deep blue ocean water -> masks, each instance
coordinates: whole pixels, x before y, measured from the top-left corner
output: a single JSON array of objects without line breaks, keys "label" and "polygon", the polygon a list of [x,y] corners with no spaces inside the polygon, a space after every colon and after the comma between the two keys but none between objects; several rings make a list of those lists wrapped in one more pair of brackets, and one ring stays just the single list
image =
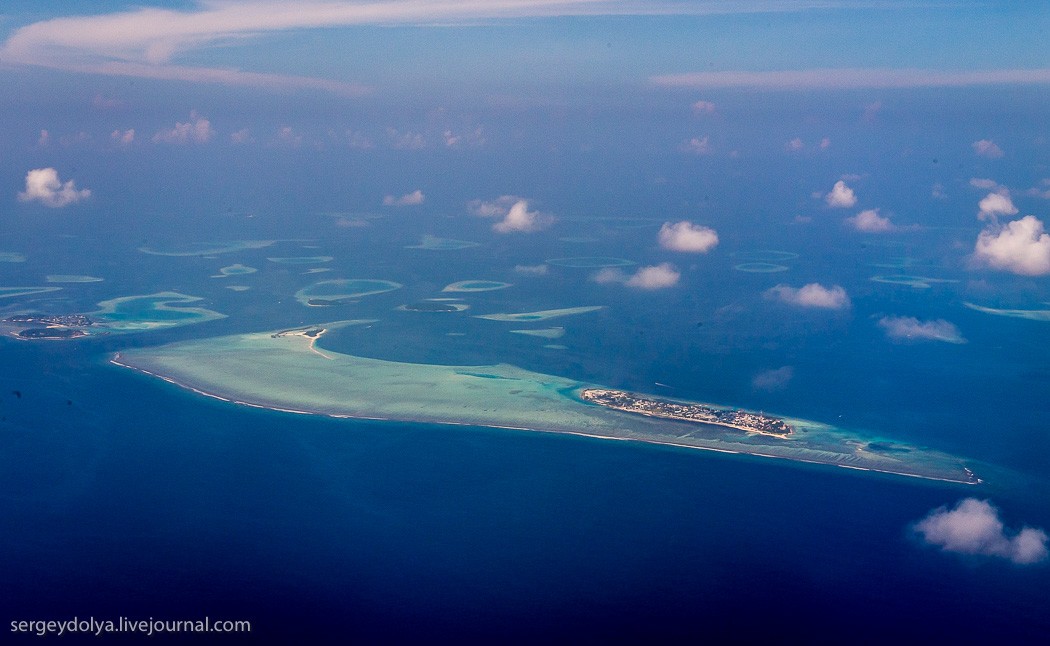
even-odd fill
[{"label": "deep blue ocean water", "polygon": [[[26,252],[27,262],[0,264],[1,286],[39,285],[47,273],[92,274],[106,280],[0,303],[1,311],[91,312],[102,299],[171,290],[204,298],[199,304],[230,316],[197,326],[72,342],[34,343],[0,339],[0,618],[134,617],[251,619],[256,635],[381,640],[486,639],[697,640],[1039,642],[1050,628],[1050,568],[943,553],[919,540],[909,527],[932,510],[971,495],[992,500],[1009,527],[1050,527],[1050,352],[1046,323],[990,316],[962,304],[1039,309],[1050,297],[1045,280],[968,268],[965,259],[979,230],[971,175],[1027,186],[1041,178],[1031,149],[991,170],[973,162],[968,142],[988,135],[1017,150],[1029,142],[962,113],[933,134],[902,98],[886,108],[906,115],[891,141],[864,124],[835,135],[836,158],[782,159],[788,132],[768,136],[777,153],[754,161],[771,124],[743,158],[667,159],[684,132],[672,134],[628,154],[534,151],[506,158],[483,150],[467,160],[428,151],[419,154],[218,150],[202,168],[198,152],[184,150],[99,166],[88,153],[57,152],[39,164],[66,165],[98,196],[73,217],[22,218],[10,228],[0,250]],[[501,361],[579,380],[808,418],[925,445],[969,458],[986,483],[976,488],[763,459],[536,433],[323,419],[256,410],[215,401],[105,363],[121,347],[316,323],[341,318],[378,318],[376,326],[335,331],[322,343],[349,353],[403,361],[481,365]],[[576,255],[623,257],[645,265],[673,260],[683,274],[676,289],[645,293],[592,282],[590,270],[552,266],[547,277],[521,275],[512,268]],[[810,193],[827,189],[844,171],[866,174],[852,183],[869,205],[921,229],[880,237],[852,233]],[[464,211],[466,200],[523,194],[560,219],[553,229],[527,237],[499,236]],[[565,326],[564,350],[544,348],[545,339],[507,333],[525,325],[479,320],[470,315],[580,306],[607,305],[599,312],[537,324]],[[405,288],[331,308],[305,308],[292,295],[312,282],[336,278],[393,280]],[[773,284],[843,284],[854,304],[846,313],[794,311],[761,296]],[[669,255],[654,242],[661,221],[688,218],[719,229],[720,247],[706,256]],[[894,344],[876,325],[884,315],[950,320],[969,343]],[[511,282],[512,289],[461,295],[472,307],[459,315],[396,311],[396,306],[443,295],[443,285],[469,279]],[[282,238],[275,246],[198,259],[144,255],[136,247],[170,248],[202,242]],[[429,197],[419,212],[376,208],[344,215],[363,226],[339,227],[337,211],[419,185]],[[770,249],[799,253],[785,273],[755,274],[732,270],[742,253]],[[894,272],[956,280],[923,290],[868,280]],[[266,258],[332,255],[331,272],[312,275]],[[480,242],[482,246],[445,252],[410,249],[425,234]],[[753,388],[754,375],[785,366],[795,375],[783,390]],[[209,278],[233,262],[257,267],[255,275]],[[553,121],[547,128],[582,138],[580,124]],[[615,131],[598,113],[587,126],[603,138]],[[928,199],[933,182],[944,182],[949,200]],[[320,197],[301,191],[312,184],[339,189]],[[1045,202],[1028,201],[1023,208],[1046,219]],[[876,267],[904,257],[914,262],[905,270]]]},{"label": "deep blue ocean water", "polygon": [[[67,376],[33,379],[37,349],[21,345],[4,350],[20,359],[21,369],[6,369],[5,384],[20,383],[22,398],[3,394],[5,445],[0,484],[6,529],[0,538],[3,609],[11,617],[120,616],[249,618],[258,634],[429,640],[438,634],[477,638],[746,638],[876,640],[880,639],[1033,640],[1047,629],[1046,571],[939,554],[910,535],[907,526],[932,508],[970,493],[963,488],[751,458],[532,433],[304,418],[207,401],[155,380],[103,366],[90,366]],[[101,417],[97,399],[101,391],[112,399]],[[1009,508],[1030,515],[1021,498]]]}]

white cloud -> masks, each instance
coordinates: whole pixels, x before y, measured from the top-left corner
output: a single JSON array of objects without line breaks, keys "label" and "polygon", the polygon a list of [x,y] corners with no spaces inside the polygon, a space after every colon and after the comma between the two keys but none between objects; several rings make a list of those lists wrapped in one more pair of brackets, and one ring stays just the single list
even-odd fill
[{"label": "white cloud", "polygon": [[757,390],[763,390],[772,392],[785,389],[795,374],[792,366],[784,366],[776,369],[766,370],[755,375],[752,380],[752,387]]},{"label": "white cloud", "polygon": [[625,282],[626,286],[649,290],[668,288],[677,284],[681,275],[669,262],[653,266],[642,267]]},{"label": "white cloud", "polygon": [[1014,205],[1009,195],[1005,190],[989,194],[979,202],[979,212],[978,217],[983,220],[988,219],[994,220],[1001,215],[1014,215],[1018,213],[1018,209]]},{"label": "white cloud", "polygon": [[390,195],[385,196],[382,203],[387,206],[409,206],[423,204],[425,197],[422,191],[418,189],[410,193],[397,197]]},{"label": "white cloud", "polygon": [[500,222],[495,223],[492,228],[499,233],[524,232],[532,232],[541,230],[550,226],[555,220],[553,216],[535,211],[528,211],[528,200],[517,196],[505,195],[491,201],[474,200],[468,203],[468,208],[472,214],[480,217],[495,218],[503,218]]},{"label": "white cloud", "polygon": [[846,185],[845,181],[839,180],[834,185],[831,191],[825,195],[825,201],[830,207],[837,208],[852,208],[857,203],[857,199],[853,190]]},{"label": "white cloud", "polygon": [[688,221],[681,221],[676,223],[665,222],[660,229],[658,236],[660,246],[666,249],[683,252],[700,253],[706,253],[718,245],[719,239],[716,231],[708,227],[693,224]]},{"label": "white cloud", "polygon": [[513,270],[519,274],[537,276],[543,276],[549,274],[549,267],[545,264],[540,264],[536,265],[516,265]]},{"label": "white cloud", "polygon": [[1000,147],[993,141],[987,139],[983,139],[978,141],[973,142],[972,147],[977,155],[991,159],[1003,158],[1004,154]]},{"label": "white cloud", "polygon": [[879,215],[879,209],[870,209],[862,211],[853,217],[846,218],[844,221],[858,231],[869,233],[878,233],[895,231],[897,227],[887,218]]},{"label": "white cloud", "polygon": [[1030,214],[1020,219],[1007,223],[1004,227],[994,223],[980,233],[975,244],[974,259],[991,267],[1022,275],[1037,276],[1050,274],[1050,234],[1045,233],[1043,222]]},{"label": "white cloud", "polygon": [[994,180],[987,178],[971,178],[968,184],[972,187],[984,190],[1001,190],[1004,188]]},{"label": "white cloud", "polygon": [[694,137],[682,143],[679,148],[684,152],[687,152],[699,155],[708,155],[713,152],[708,135],[701,138]]},{"label": "white cloud", "polygon": [[513,205],[524,198],[513,195],[503,195],[494,200],[484,201],[479,199],[470,201],[467,206],[469,211],[474,215],[481,217],[504,217]]},{"label": "white cloud", "polygon": [[519,199],[509,210],[503,220],[493,225],[493,230],[499,233],[522,232],[533,232],[547,228],[554,221],[551,216],[535,211],[528,211],[528,201]]},{"label": "white cloud", "polygon": [[25,183],[25,191],[18,194],[18,199],[23,202],[38,201],[46,206],[54,208],[63,207],[88,198],[92,194],[89,189],[77,189],[73,180],[62,183],[55,168],[44,168],[31,170],[27,172]]},{"label": "white cloud", "polygon": [[592,281],[600,284],[625,283],[629,278],[621,269],[613,267],[609,267],[598,270],[591,278]]},{"label": "white cloud", "polygon": [[714,102],[703,100],[699,100],[692,104],[692,109],[694,113],[698,115],[713,114],[716,110],[716,106]]},{"label": "white cloud", "polygon": [[796,137],[785,144],[785,149],[789,151],[794,152],[801,151],[804,147],[804,143],[801,139]]},{"label": "white cloud", "polygon": [[1047,532],[1026,526],[1016,533],[1006,529],[999,515],[998,509],[985,500],[966,498],[949,510],[946,506],[936,509],[914,525],[914,529],[929,544],[937,546],[943,550],[957,553],[1000,557],[1022,565],[1037,563],[1047,558]]},{"label": "white cloud", "polygon": [[[880,89],[934,87],[965,87],[998,84],[1045,84],[1050,82],[1050,68],[955,71],[923,69],[826,68],[815,69],[772,71],[735,71],[699,72],[659,75],[650,77],[650,82],[660,87],[677,88],[756,88],[772,90],[796,90],[827,88],[854,89]],[[865,115],[872,118],[877,110],[866,109]]]},{"label": "white cloud", "polygon": [[46,129],[41,129],[37,143],[38,147],[46,147],[50,144],[51,138],[49,131]]},{"label": "white cloud", "polygon": [[122,131],[118,129],[112,132],[110,137],[112,142],[122,147],[130,146],[134,142],[135,134],[135,129],[130,129]]},{"label": "white cloud", "polygon": [[19,64],[85,73],[279,88],[310,88],[356,96],[370,91],[365,86],[326,79],[242,71],[227,67],[194,67],[172,63],[179,58],[191,58],[202,49],[213,52],[230,43],[243,43],[287,31],[368,25],[448,26],[458,24],[476,24],[483,21],[543,17],[621,15],[695,15],[799,10],[792,6],[757,2],[729,3],[688,3],[648,0],[597,2],[590,0],[517,0],[452,2],[429,0],[376,0],[372,2],[333,2],[329,0],[301,0],[292,4],[263,0],[217,1],[201,0],[180,4],[180,8],[137,7],[95,15],[62,17],[32,23],[14,30],[0,48],[0,57],[6,65]]},{"label": "white cloud", "polygon": [[185,123],[177,122],[172,129],[159,131],[153,136],[152,141],[158,143],[185,144],[190,143],[207,143],[215,134],[211,126],[210,121],[192,112],[190,117],[190,121]]},{"label": "white cloud", "polygon": [[799,288],[795,288],[781,284],[766,291],[766,296],[795,306],[804,307],[830,309],[845,309],[850,307],[850,300],[844,289],[836,284],[829,288],[817,283],[811,283]]},{"label": "white cloud", "polygon": [[883,329],[888,338],[898,341],[921,341],[926,340],[939,341],[958,344],[967,343],[955,325],[943,319],[927,321],[921,321],[913,317],[888,316],[881,318],[878,322],[879,327]]},{"label": "white cloud", "polygon": [[628,275],[620,269],[612,267],[604,268],[592,275],[591,280],[600,284],[609,284],[618,283],[631,287],[646,290],[654,290],[672,287],[679,282],[681,275],[671,263],[662,263],[658,265],[641,267],[634,274]]},{"label": "white cloud", "polygon": [[831,142],[830,138],[825,137],[821,139],[819,145],[820,149],[825,150],[831,146]]},{"label": "white cloud", "polygon": [[931,197],[935,199],[946,199],[947,196],[944,185],[938,182],[933,184],[931,188]]}]

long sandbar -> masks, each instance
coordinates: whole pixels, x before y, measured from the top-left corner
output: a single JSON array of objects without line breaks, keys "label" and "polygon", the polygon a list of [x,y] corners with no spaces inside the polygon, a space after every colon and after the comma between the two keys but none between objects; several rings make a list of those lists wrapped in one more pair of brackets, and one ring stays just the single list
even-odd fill
[{"label": "long sandbar", "polygon": [[112,359],[113,364],[131,368],[205,395],[239,404],[295,413],[359,419],[390,420],[563,433],[619,440],[630,440],[831,465],[962,483],[976,482],[961,459],[939,452],[893,442],[891,451],[882,449],[890,443],[811,421],[783,418],[801,431],[788,439],[749,434],[731,428],[634,415],[582,401],[581,392],[595,385],[502,364],[483,366],[451,366],[397,362],[355,356],[317,347],[317,341],[332,324],[290,330],[226,336],[123,351]]}]

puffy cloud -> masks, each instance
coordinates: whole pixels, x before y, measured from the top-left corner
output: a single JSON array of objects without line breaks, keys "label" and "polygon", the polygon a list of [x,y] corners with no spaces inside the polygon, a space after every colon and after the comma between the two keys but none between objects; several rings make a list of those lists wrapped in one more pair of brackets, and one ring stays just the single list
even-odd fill
[{"label": "puffy cloud", "polygon": [[972,147],[977,155],[991,159],[995,159],[1003,157],[1004,153],[998,145],[992,141],[987,139],[983,139],[978,141],[973,142]]},{"label": "puffy cloud", "polygon": [[845,181],[839,180],[834,185],[831,191],[825,195],[825,201],[830,207],[837,208],[852,208],[857,203],[857,199],[853,190],[846,185]]},{"label": "puffy cloud", "polygon": [[25,182],[25,191],[18,194],[18,199],[23,202],[38,201],[46,206],[54,208],[63,207],[88,198],[92,194],[89,189],[77,189],[73,180],[62,183],[55,168],[42,168],[28,171]]},{"label": "puffy cloud", "polygon": [[46,147],[50,144],[51,138],[49,131],[46,129],[42,129],[40,132],[37,144],[40,147]]},{"label": "puffy cloud", "polygon": [[684,142],[680,146],[680,150],[699,155],[710,155],[713,151],[708,135],[704,137],[700,138],[694,137]]},{"label": "puffy cloud", "polygon": [[716,110],[716,106],[713,102],[704,100],[699,100],[692,104],[692,109],[694,113],[698,115],[711,114],[715,113]]},{"label": "puffy cloud", "polygon": [[625,282],[626,286],[649,290],[668,288],[677,284],[681,275],[670,263],[662,263],[658,265],[642,267]]},{"label": "puffy cloud", "polygon": [[853,217],[846,218],[844,221],[858,231],[869,233],[878,233],[894,231],[896,227],[888,218],[880,216],[878,209],[870,209],[862,211]]},{"label": "puffy cloud", "polygon": [[423,204],[425,197],[422,191],[418,189],[410,193],[397,197],[390,195],[385,196],[382,203],[387,206],[409,206]]},{"label": "puffy cloud", "polygon": [[1046,560],[1048,553],[1046,531],[1025,526],[1017,533],[1007,530],[999,516],[998,509],[986,500],[966,498],[950,510],[946,507],[937,508],[913,526],[928,544],[935,545],[946,551],[965,554],[993,556],[1007,559],[1017,564],[1031,564]]},{"label": "puffy cloud", "polygon": [[1008,193],[1004,189],[994,193],[990,193],[979,202],[979,211],[978,218],[984,220],[989,219],[994,220],[1001,215],[1014,215],[1018,213],[1018,209],[1014,205]]},{"label": "puffy cloud", "polygon": [[185,123],[177,122],[172,129],[159,131],[153,136],[152,141],[158,143],[185,144],[190,143],[206,143],[213,137],[215,133],[211,126],[210,121],[192,112],[190,117],[190,121]]},{"label": "puffy cloud", "polygon": [[668,288],[677,284],[681,275],[671,263],[662,263],[658,265],[641,267],[633,275],[628,275],[618,268],[604,268],[595,273],[591,279],[595,282],[602,284],[620,283],[630,287],[646,290],[654,290]]},{"label": "puffy cloud", "polygon": [[666,249],[675,251],[697,253],[706,253],[718,245],[719,239],[716,231],[708,227],[693,224],[688,221],[681,221],[676,223],[665,222],[659,231],[658,238],[660,246]]},{"label": "puffy cloud", "polygon": [[601,284],[624,283],[628,280],[628,276],[620,269],[612,267],[607,267],[596,272],[591,278],[594,282]]},{"label": "puffy cloud", "polygon": [[799,288],[794,288],[787,285],[781,284],[766,291],[766,297],[778,300],[785,303],[801,307],[829,309],[845,309],[851,306],[850,300],[844,289],[836,284],[829,288],[817,283],[811,283]]},{"label": "puffy cloud", "polygon": [[472,214],[480,217],[495,218],[503,218],[500,222],[495,223],[492,228],[499,233],[524,232],[532,232],[544,229],[551,225],[554,221],[553,216],[535,211],[528,211],[528,200],[517,196],[505,195],[491,201],[474,200],[468,203],[468,208]]},{"label": "puffy cloud", "polygon": [[888,316],[881,318],[878,322],[879,327],[883,329],[888,338],[898,341],[922,341],[926,340],[939,341],[957,344],[967,343],[955,325],[943,319],[927,321],[921,321],[913,317]]},{"label": "puffy cloud", "polygon": [[468,210],[474,215],[481,217],[502,217],[506,215],[512,205],[525,198],[513,195],[503,195],[494,200],[486,201],[478,199],[468,203]]},{"label": "puffy cloud", "polygon": [[112,142],[122,147],[130,146],[134,142],[135,134],[135,129],[130,129],[122,131],[118,129],[112,132],[110,137]]},{"label": "puffy cloud", "polygon": [[801,151],[804,147],[804,143],[801,139],[796,137],[785,144],[786,150],[794,152],[797,151]]},{"label": "puffy cloud", "polygon": [[509,210],[503,220],[493,225],[493,230],[499,233],[522,232],[533,232],[547,228],[554,221],[551,216],[535,211],[528,211],[528,201],[519,199]]},{"label": "puffy cloud", "polygon": [[992,267],[1021,275],[1034,276],[1050,274],[1050,234],[1045,233],[1043,223],[1034,216],[1029,215],[1002,226],[993,224],[980,233],[975,244],[974,257],[977,261]]},{"label": "puffy cloud", "polygon": [[774,391],[784,390],[795,374],[792,366],[784,366],[776,369],[766,370],[755,375],[752,380],[752,387],[757,390]]},{"label": "puffy cloud", "polygon": [[547,275],[549,272],[549,268],[546,264],[530,265],[519,265],[514,266],[514,271],[520,274],[526,275],[539,276]]}]

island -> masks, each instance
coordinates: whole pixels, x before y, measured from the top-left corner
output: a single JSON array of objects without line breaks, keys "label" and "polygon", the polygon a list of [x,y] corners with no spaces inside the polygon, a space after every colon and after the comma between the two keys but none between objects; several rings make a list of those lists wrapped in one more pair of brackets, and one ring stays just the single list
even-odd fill
[{"label": "island", "polygon": [[783,438],[788,437],[794,430],[791,425],[778,418],[743,410],[720,408],[698,403],[685,403],[634,394],[623,391],[592,388],[581,391],[581,399],[617,410],[654,417],[718,425],[753,433]]},{"label": "island", "polygon": [[173,292],[160,292],[153,294],[126,296],[100,302],[98,310],[84,314],[18,314],[0,320],[0,334],[6,334],[21,339],[69,339],[93,336],[128,333],[190,325],[225,318],[225,314],[201,307],[189,305],[204,300],[199,297]]},{"label": "island", "polygon": [[93,320],[87,316],[80,314],[64,315],[26,314],[13,316],[3,319],[1,323],[20,328],[12,333],[16,338],[25,339],[69,339],[89,335],[84,329],[95,324]]},{"label": "island", "polygon": [[963,459],[948,453],[867,432],[845,429],[814,421],[729,408],[713,404],[630,393],[566,377],[536,372],[508,364],[463,366],[403,362],[359,356],[321,345],[328,331],[345,327],[337,342],[378,351],[369,329],[375,319],[333,322],[271,332],[256,332],[174,342],[159,346],[129,348],[112,357],[111,363],[160,379],[193,392],[236,404],[292,413],[456,426],[466,432],[480,432],[481,428],[566,434],[769,458],[969,484],[980,482]]}]

